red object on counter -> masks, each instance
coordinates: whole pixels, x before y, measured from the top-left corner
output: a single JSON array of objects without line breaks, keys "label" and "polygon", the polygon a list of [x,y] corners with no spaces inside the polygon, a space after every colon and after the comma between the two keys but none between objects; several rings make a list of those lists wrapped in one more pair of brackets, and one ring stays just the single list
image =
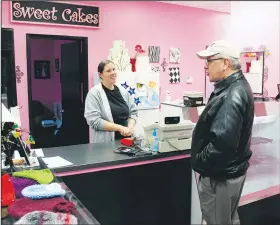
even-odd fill
[{"label": "red object on counter", "polygon": [[134,142],[133,138],[124,138],[120,140],[120,143],[123,145],[127,146],[131,146]]},{"label": "red object on counter", "polygon": [[10,175],[8,174],[6,174],[2,176],[1,177],[2,188],[1,193],[1,205],[4,206],[8,206],[14,202],[16,198],[15,195],[15,191],[11,181]]}]

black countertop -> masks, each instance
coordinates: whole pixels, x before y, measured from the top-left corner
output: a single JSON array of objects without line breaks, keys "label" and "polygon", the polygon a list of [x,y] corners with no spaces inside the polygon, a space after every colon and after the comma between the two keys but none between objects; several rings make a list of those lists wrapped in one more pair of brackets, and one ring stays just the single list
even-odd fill
[{"label": "black countertop", "polygon": [[114,152],[117,148],[121,146],[118,140],[114,142],[100,143],[90,144],[86,144],[67,146],[60,147],[48,148],[43,149],[44,157],[52,157],[59,156],[73,163],[73,165],[64,167],[54,168],[53,171],[57,173],[76,171],[87,169],[94,168],[117,165],[150,160],[163,158],[175,156],[189,156],[189,150],[183,151],[164,153],[160,153],[156,155],[152,155],[135,157],[131,157],[126,155],[120,154]]}]

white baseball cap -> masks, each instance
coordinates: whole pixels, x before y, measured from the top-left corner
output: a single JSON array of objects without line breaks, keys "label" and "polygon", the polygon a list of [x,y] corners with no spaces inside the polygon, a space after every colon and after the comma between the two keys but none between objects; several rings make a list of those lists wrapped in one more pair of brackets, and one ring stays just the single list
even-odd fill
[{"label": "white baseball cap", "polygon": [[218,54],[222,54],[233,58],[239,59],[240,57],[241,52],[239,48],[231,42],[229,41],[224,40],[220,40],[214,42],[210,45],[206,49],[196,53],[199,58],[204,59],[209,58],[207,57],[213,56]]}]

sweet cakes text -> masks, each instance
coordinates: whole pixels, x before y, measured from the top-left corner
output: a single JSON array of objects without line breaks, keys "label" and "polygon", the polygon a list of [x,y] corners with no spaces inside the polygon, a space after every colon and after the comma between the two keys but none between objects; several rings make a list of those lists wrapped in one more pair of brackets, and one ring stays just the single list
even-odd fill
[{"label": "sweet cakes text", "polygon": [[84,6],[71,4],[67,4],[52,2],[23,1],[12,1],[12,22],[20,22],[52,24],[69,25],[78,26],[99,27],[99,7],[91,6]]}]

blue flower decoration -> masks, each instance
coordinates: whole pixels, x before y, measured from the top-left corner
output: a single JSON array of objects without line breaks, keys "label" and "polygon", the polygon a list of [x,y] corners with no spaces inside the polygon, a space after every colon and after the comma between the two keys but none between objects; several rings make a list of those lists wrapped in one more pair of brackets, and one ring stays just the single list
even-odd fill
[{"label": "blue flower decoration", "polygon": [[129,85],[128,86],[126,82],[122,83],[124,84],[120,84],[126,89],[130,86]]},{"label": "blue flower decoration", "polygon": [[130,90],[127,92],[131,95],[135,94],[135,88],[131,88],[130,86]]},{"label": "blue flower decoration", "polygon": [[134,101],[137,106],[138,106],[139,103],[141,103],[139,99],[139,96],[138,98],[134,98]]}]

